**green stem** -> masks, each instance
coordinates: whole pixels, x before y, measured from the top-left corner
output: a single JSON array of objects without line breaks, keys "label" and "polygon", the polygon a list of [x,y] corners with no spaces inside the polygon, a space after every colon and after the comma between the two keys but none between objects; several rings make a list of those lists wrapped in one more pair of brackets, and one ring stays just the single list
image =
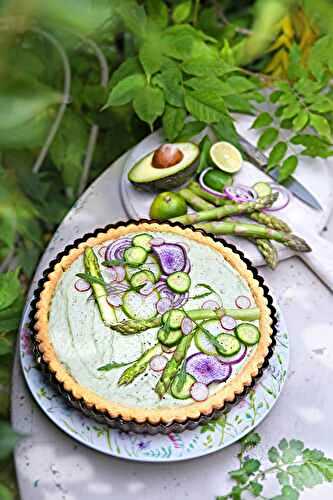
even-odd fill
[{"label": "green stem", "polygon": [[207,210],[214,208],[214,205],[193,193],[190,189],[184,188],[177,193],[193,208],[193,209],[198,211]]}]

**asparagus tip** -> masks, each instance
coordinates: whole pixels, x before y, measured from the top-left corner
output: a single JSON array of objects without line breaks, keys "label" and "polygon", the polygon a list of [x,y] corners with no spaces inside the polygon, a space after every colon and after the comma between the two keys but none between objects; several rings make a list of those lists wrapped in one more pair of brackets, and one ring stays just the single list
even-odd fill
[{"label": "asparagus tip", "polygon": [[304,239],[295,235],[291,235],[289,240],[288,242],[288,246],[297,252],[309,252],[312,250],[311,248]]}]

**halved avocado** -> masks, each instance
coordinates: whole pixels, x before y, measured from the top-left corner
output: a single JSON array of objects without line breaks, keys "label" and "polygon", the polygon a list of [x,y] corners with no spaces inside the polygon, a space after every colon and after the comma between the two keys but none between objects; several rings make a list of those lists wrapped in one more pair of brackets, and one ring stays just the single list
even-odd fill
[{"label": "halved avocado", "polygon": [[132,167],[128,175],[128,179],[138,188],[147,191],[153,192],[170,190],[184,184],[192,175],[196,169],[195,162],[199,155],[199,149],[197,145],[192,143],[175,143],[174,147],[181,151],[182,157],[180,161],[174,165],[162,167],[155,167],[153,164],[154,151],[149,154]]}]

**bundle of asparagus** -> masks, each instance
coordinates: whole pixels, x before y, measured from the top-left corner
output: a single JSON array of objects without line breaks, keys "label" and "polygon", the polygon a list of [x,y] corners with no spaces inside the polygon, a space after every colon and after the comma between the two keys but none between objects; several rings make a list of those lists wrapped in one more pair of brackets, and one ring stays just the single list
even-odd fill
[{"label": "bundle of asparagus", "polygon": [[[274,269],[277,264],[277,251],[270,240],[276,241],[298,252],[308,252],[312,250],[302,238],[292,233],[291,229],[281,218],[262,212],[263,208],[271,206],[277,198],[278,194],[272,194],[259,198],[255,201],[242,203],[229,202],[203,190],[197,182],[191,181],[187,187],[178,192],[189,205],[198,212],[170,219],[186,225],[190,224],[216,235],[235,235],[245,237],[254,243],[264,258],[268,266]],[[246,216],[256,223],[247,223],[231,220],[229,216],[238,216],[236,215]]]}]

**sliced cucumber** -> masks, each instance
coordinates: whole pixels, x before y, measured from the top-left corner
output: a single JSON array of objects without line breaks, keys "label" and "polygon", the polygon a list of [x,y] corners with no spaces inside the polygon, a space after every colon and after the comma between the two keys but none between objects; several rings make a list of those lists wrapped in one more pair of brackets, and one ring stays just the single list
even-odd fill
[{"label": "sliced cucumber", "polygon": [[147,257],[147,251],[140,247],[136,247],[132,246],[125,250],[124,254],[124,258],[128,265],[133,266],[138,266],[142,264],[146,261]]},{"label": "sliced cucumber", "polygon": [[182,321],[185,317],[185,313],[182,311],[178,309],[174,309],[163,314],[162,319],[162,321],[164,325],[168,324],[169,328],[172,329],[177,330],[175,329],[180,329]]},{"label": "sliced cucumber", "polygon": [[218,343],[219,341],[219,346],[216,346],[217,351],[224,356],[229,357],[227,356],[232,356],[239,352],[241,348],[241,345],[237,337],[231,334],[222,333],[217,337]]},{"label": "sliced cucumber", "polygon": [[180,380],[180,375],[177,375],[174,379],[171,386],[171,393],[174,398],[183,400],[191,397],[190,392],[191,387],[195,383],[195,379],[190,374],[186,374],[184,381]]},{"label": "sliced cucumber", "polygon": [[260,332],[258,328],[254,325],[250,323],[241,323],[236,327],[235,331],[236,335],[241,342],[248,346],[252,346],[258,343],[258,342],[260,338]]},{"label": "sliced cucumber", "polygon": [[158,261],[154,255],[148,254],[148,256],[145,262],[139,268],[128,265],[125,266],[126,276],[128,280],[129,281],[130,281],[132,276],[140,270],[148,270],[152,272],[154,274],[156,283],[158,281],[161,275],[160,265],[159,265]]},{"label": "sliced cucumber", "polygon": [[152,236],[146,233],[142,233],[144,234],[140,234],[134,237],[132,241],[133,245],[137,247],[140,247],[149,252],[151,251],[151,247],[150,242],[152,240]]},{"label": "sliced cucumber", "polygon": [[167,284],[171,290],[172,290],[177,293],[184,293],[189,290],[191,284],[191,280],[189,275],[187,273],[183,272],[175,272],[170,275],[167,279]]},{"label": "sliced cucumber", "polygon": [[126,292],[123,296],[122,303],[122,308],[125,313],[129,318],[139,320],[145,320],[154,318],[157,314],[156,304],[160,297],[158,292],[154,291],[146,296],[140,294],[132,290]]},{"label": "sliced cucumber", "polygon": [[[218,353],[214,345],[210,341],[207,336],[202,329],[198,328],[196,331],[194,338],[195,343],[198,349],[202,352],[209,355],[217,355]],[[223,332],[221,324],[219,320],[209,320],[201,324],[202,327],[209,331],[212,335],[217,336]]]},{"label": "sliced cucumber", "polygon": [[272,192],[272,190],[270,186],[267,182],[257,182],[253,187],[254,191],[255,190],[259,197],[262,197],[270,195]]},{"label": "sliced cucumber", "polygon": [[136,289],[140,288],[148,282],[155,283],[155,276],[151,271],[147,270],[142,270],[144,271],[139,271],[134,274],[131,278],[130,283],[132,287]]},{"label": "sliced cucumber", "polygon": [[181,330],[180,329],[174,330],[170,330],[168,333],[164,328],[160,328],[160,329],[157,336],[158,340],[164,345],[168,347],[172,347],[178,344],[183,335]]}]

